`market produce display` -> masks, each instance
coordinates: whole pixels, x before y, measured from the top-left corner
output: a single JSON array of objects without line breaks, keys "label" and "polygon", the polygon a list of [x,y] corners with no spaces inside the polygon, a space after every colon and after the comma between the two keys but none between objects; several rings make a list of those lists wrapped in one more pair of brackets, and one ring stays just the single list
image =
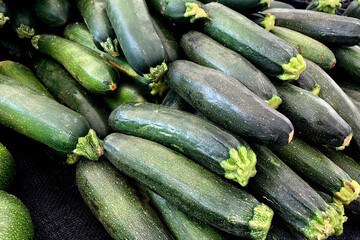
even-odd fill
[{"label": "market produce display", "polygon": [[[57,159],[73,170],[78,194],[112,239],[285,239],[340,239],[347,230],[344,223],[360,219],[360,37],[359,0],[346,4],[341,0],[309,0],[306,9],[299,9],[287,3],[267,0],[88,0],[34,0],[20,6],[17,1],[0,0],[0,126],[46,146],[50,161]],[[26,206],[12,194],[17,160],[0,142],[0,239],[37,239],[37,232]]]}]

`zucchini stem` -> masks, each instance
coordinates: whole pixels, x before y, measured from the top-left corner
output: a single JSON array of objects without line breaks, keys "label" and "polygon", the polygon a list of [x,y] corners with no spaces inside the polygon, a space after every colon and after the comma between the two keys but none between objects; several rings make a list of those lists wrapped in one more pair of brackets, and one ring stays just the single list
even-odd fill
[{"label": "zucchini stem", "polygon": [[275,24],[275,16],[270,14],[271,13],[266,13],[263,21],[261,23],[260,21],[260,26],[264,27],[267,31],[269,31],[274,30]]},{"label": "zucchini stem", "polygon": [[345,223],[346,222],[348,218],[345,216],[345,212],[343,204],[338,199],[334,198],[332,198],[333,202],[329,204],[336,212],[337,216],[333,221],[330,221],[332,224],[334,228],[334,232],[333,235],[338,236],[342,234],[343,230],[343,223]]},{"label": "zucchini stem", "polygon": [[32,28],[23,24],[19,24],[21,25],[17,28],[16,29],[17,35],[18,33],[19,38],[23,39],[24,38],[29,38],[29,39],[34,36],[35,32],[34,28]]},{"label": "zucchini stem", "polygon": [[118,44],[119,44],[117,39],[115,38],[114,40],[109,37],[108,37],[106,41],[107,42],[101,42],[100,44],[103,48],[104,50],[110,54],[115,57],[119,56],[118,48]]},{"label": "zucchini stem", "polygon": [[271,225],[271,222],[274,214],[273,210],[266,205],[262,203],[258,205],[253,209],[253,215],[252,219],[249,222],[250,230],[250,234],[254,240],[265,240],[268,232]]},{"label": "zucchini stem", "polygon": [[339,190],[341,191],[337,192],[334,193],[334,197],[340,200],[344,205],[348,205],[349,204],[354,200],[355,200],[359,197],[360,189],[360,185],[354,180],[349,181],[347,180],[343,180],[343,184],[344,186]]},{"label": "zucchini stem", "polygon": [[144,74],[145,79],[150,80],[151,82],[149,85],[150,89],[152,89],[150,93],[153,95],[159,94],[157,95],[162,96],[168,89],[168,87],[163,80],[163,77],[166,72],[167,72],[168,68],[165,62],[165,61],[160,65],[159,65],[154,68],[150,68],[150,73],[148,74]]},{"label": "zucchini stem", "polygon": [[345,138],[343,143],[342,146],[338,147],[336,147],[336,150],[344,150],[345,148],[345,147],[349,146],[351,140],[353,136],[353,133],[350,134],[350,135]]},{"label": "zucchini stem", "polygon": [[318,96],[320,92],[321,88],[321,86],[317,84],[315,86],[310,92],[315,95]]},{"label": "zucchini stem", "polygon": [[209,18],[206,12],[200,7],[195,3],[185,3],[186,9],[185,14],[184,12],[184,17],[190,17],[190,23],[194,23],[195,21],[196,20],[200,18]]},{"label": "zucchini stem", "polygon": [[0,13],[0,29],[8,20],[9,22],[10,18],[5,16],[4,17],[4,13]]},{"label": "zucchini stem", "polygon": [[336,10],[340,9],[342,5],[341,4],[341,0],[319,0],[318,5],[316,9],[318,11],[333,14],[335,14]]},{"label": "zucchini stem", "polygon": [[277,77],[281,80],[297,80],[302,72],[304,71],[306,67],[306,63],[302,56],[299,53],[296,57],[292,57],[289,62],[289,63],[281,65],[284,71],[285,72],[281,75]]},{"label": "zucchini stem", "polygon": [[282,102],[282,99],[278,96],[277,95],[273,94],[272,98],[268,100],[265,101],[266,103],[274,109],[277,109]]}]

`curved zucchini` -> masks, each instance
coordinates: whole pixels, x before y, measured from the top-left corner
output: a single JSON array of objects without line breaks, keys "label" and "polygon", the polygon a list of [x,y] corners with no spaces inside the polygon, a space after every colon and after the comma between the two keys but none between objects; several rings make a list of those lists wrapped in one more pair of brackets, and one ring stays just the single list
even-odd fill
[{"label": "curved zucchini", "polygon": [[306,9],[309,10],[313,10],[321,12],[323,12],[331,14],[336,14],[336,10],[340,9],[342,5],[341,4],[341,0],[312,0],[309,4]]},{"label": "curved zucchini", "polygon": [[174,151],[154,142],[136,137],[117,133],[114,133],[107,136],[104,140],[104,152],[106,157],[119,169],[131,177],[142,183],[187,214],[203,222],[235,235],[253,239],[265,239],[272,220],[273,211],[264,204],[258,202],[253,196],[242,190],[224,181],[220,177]]},{"label": "curved zucchini", "polygon": [[140,94],[137,89],[132,86],[128,85],[124,84],[126,85],[120,85],[115,92],[111,95],[107,95],[103,97],[104,100],[108,108],[112,111],[122,104],[130,102],[146,102],[146,99],[141,95]]},{"label": "curved zucchini", "polygon": [[235,78],[262,99],[275,109],[280,105],[282,101],[278,96],[277,90],[268,78],[247,60],[239,54],[229,49],[202,33],[194,31],[190,31],[182,36],[181,41],[181,45],[189,59],[203,66],[219,70]]},{"label": "curved zucchini", "polygon": [[338,66],[342,69],[350,76],[355,80],[359,81],[360,83],[360,46],[352,46],[354,47],[349,47],[337,48],[333,50],[337,60],[338,64]]},{"label": "curved zucchini", "polygon": [[353,0],[350,4],[346,9],[344,13],[343,12],[343,16],[346,16],[360,19],[360,2],[356,0]]},{"label": "curved zucchini", "polygon": [[1,143],[0,144],[0,190],[2,190],[6,191],[10,189],[14,180],[16,172],[15,165],[15,163],[12,157],[12,156],[5,146]]},{"label": "curved zucchini", "polygon": [[17,34],[19,38],[27,38],[29,39],[33,37],[35,33],[34,27],[35,23],[33,17],[27,9],[15,9],[17,10],[13,10],[12,15],[12,21],[11,19],[13,31],[17,33]]},{"label": "curved zucchini", "polygon": [[239,13],[219,3],[209,3],[202,7],[209,16],[209,20],[204,23],[202,28],[205,33],[227,47],[239,53],[246,58],[261,70],[270,75],[278,78],[282,80],[296,80],[306,67],[306,65],[301,55],[299,55],[296,49],[284,40],[280,39]]},{"label": "curved zucchini", "polygon": [[238,139],[210,122],[189,113],[164,106],[150,103],[128,103],[120,106],[112,112],[109,118],[109,123],[112,129],[123,133],[148,139],[159,143],[173,149],[198,162],[210,170],[229,179],[236,181],[242,186],[246,186],[250,178],[256,175],[256,157],[253,152],[243,140]]},{"label": "curved zucchini", "polygon": [[104,93],[108,91],[112,91],[116,89],[115,81],[118,76],[116,70],[112,68],[110,64],[108,63],[97,54],[87,48],[76,43],[57,36],[44,34],[45,35],[37,35],[33,37],[32,42],[34,48],[41,52],[46,54],[62,64],[72,76],[85,88],[90,92],[97,93]]},{"label": "curved zucchini", "polygon": [[[256,12],[269,8],[271,4],[270,0],[240,0],[242,1],[236,0],[218,0],[217,2],[230,8],[236,11],[244,13],[249,13]],[[203,3],[207,3],[214,2],[216,1],[214,0],[202,0]]]},{"label": "curved zucchini", "polygon": [[310,74],[306,68],[301,74],[298,80],[296,81],[291,82],[291,84],[293,84],[299,87],[308,91],[317,96],[318,96],[321,90],[321,86],[317,83],[315,78],[314,77],[311,73]]},{"label": "curved zucchini", "polygon": [[36,74],[40,80],[57,99],[60,103],[65,105],[77,112],[83,115],[90,125],[91,128],[94,129],[98,136],[102,138],[109,134],[109,128],[107,121],[108,114],[104,111],[102,106],[94,99],[70,76],[67,71],[58,64],[52,60],[44,58],[41,58],[34,61]]},{"label": "curved zucchini", "polygon": [[11,12],[6,3],[2,0],[0,0],[0,28],[2,28],[5,24],[6,22],[10,20],[11,14]]},{"label": "curved zucchini", "polygon": [[53,27],[57,27],[64,26],[67,22],[70,16],[70,9],[71,5],[69,1],[70,0],[36,0],[33,5],[33,8],[38,18],[44,23],[48,26]]},{"label": "curved zucchini", "polygon": [[276,144],[282,146],[287,144],[291,141],[293,134],[293,127],[290,121],[284,116],[272,108],[261,99],[234,78],[216,70],[201,66],[186,60],[178,60],[171,64],[169,70],[165,76],[165,82],[193,107],[201,112],[210,120],[229,130],[234,133],[256,142],[268,145]]}]

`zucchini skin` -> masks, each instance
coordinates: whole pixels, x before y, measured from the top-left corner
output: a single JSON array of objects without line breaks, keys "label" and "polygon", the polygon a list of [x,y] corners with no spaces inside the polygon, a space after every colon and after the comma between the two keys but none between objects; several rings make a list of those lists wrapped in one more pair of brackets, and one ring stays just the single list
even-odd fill
[{"label": "zucchini skin", "polygon": [[33,5],[33,8],[38,18],[44,23],[48,26],[53,27],[57,27],[64,26],[67,22],[70,16],[70,11],[71,5],[69,1],[67,0],[36,0]]},{"label": "zucchini skin", "polygon": [[17,33],[17,36],[22,39],[23,38],[27,38],[29,39],[33,37],[35,33],[34,26],[35,26],[35,22],[33,17],[27,9],[17,9],[12,12],[12,21],[11,19],[12,24],[12,28],[15,33]]},{"label": "zucchini skin", "polygon": [[132,186],[127,179],[122,176],[108,161],[102,160],[94,162],[85,160],[78,163],[76,169],[76,179],[77,185],[82,197],[93,213],[102,224],[113,239],[121,240],[124,239],[171,239],[164,227],[160,222],[149,213],[147,204],[141,202],[139,197]]},{"label": "zucchini skin", "polygon": [[358,44],[360,40],[360,20],[358,19],[318,12],[309,10],[293,9],[269,9],[264,12],[274,15],[276,19],[276,26],[288,28],[306,35],[327,45],[338,46],[350,46]]},{"label": "zucchini skin", "polygon": [[79,137],[85,136],[88,132],[90,128],[89,124],[83,116],[64,106],[42,95],[38,94],[34,91],[10,78],[0,75],[0,123],[35,140],[43,143],[60,152],[69,152],[74,150]]},{"label": "zucchini skin", "polygon": [[0,239],[21,239],[32,240],[34,237],[34,231],[32,222],[31,217],[28,210],[24,204],[17,198],[13,195],[0,190],[0,220],[2,224],[0,226]]},{"label": "zucchini skin", "polygon": [[1,143],[0,144],[0,190],[7,191],[9,190],[12,185],[13,182],[16,174],[15,163],[12,157],[12,156],[5,146]]},{"label": "zucchini skin", "polygon": [[[230,8],[236,11],[244,13],[248,13],[257,12],[267,8],[270,6],[270,0],[240,0],[242,1],[234,0],[218,0],[220,1],[215,1]],[[205,3],[216,2],[213,0],[204,0],[201,2]]]},{"label": "zucchini skin", "polygon": [[271,99],[274,95],[278,96],[277,90],[268,78],[246,59],[239,54],[229,49],[202,33],[194,31],[190,31],[181,37],[181,45],[189,59],[194,62],[207,67],[219,70],[235,78],[243,84],[250,90],[265,101]]},{"label": "zucchini skin", "polygon": [[289,4],[279,1],[274,1],[272,0],[270,3],[269,9],[272,8],[280,8],[291,9],[295,9],[295,7]]},{"label": "zucchini skin", "polygon": [[[118,133],[114,133],[107,136],[104,140],[104,151],[105,155],[117,168],[148,187],[155,192],[187,214],[203,222],[235,235],[255,239],[265,239],[274,212],[265,205],[258,202],[253,196],[242,190],[224,181],[220,177],[181,155],[157,143],[144,139],[128,135]],[[253,222],[258,217],[257,210],[261,212],[263,228],[259,226],[256,233],[251,228]]]},{"label": "zucchini skin", "polygon": [[[227,75],[217,70],[212,69],[184,60],[178,60],[170,65],[169,69],[164,78],[168,86],[173,89],[194,108],[202,113],[210,120],[214,122],[236,134],[252,141],[268,145],[276,144],[282,146],[287,144],[291,141],[293,130],[292,123],[283,115],[272,108],[233,77]],[[242,96],[240,99],[239,94]]]},{"label": "zucchini skin", "polygon": [[185,100],[173,90],[171,89],[170,89],[166,96],[161,104],[168,107],[179,110],[183,110],[184,108],[188,107],[188,106]]},{"label": "zucchini skin", "polygon": [[343,16],[351,17],[360,19],[360,5],[359,1],[354,0],[354,1],[351,2],[349,6],[348,6],[343,14]]},{"label": "zucchini skin", "polygon": [[298,134],[309,142],[330,147],[339,147],[348,144],[349,138],[351,135],[351,128],[338,114],[327,102],[311,93],[296,86],[289,84],[277,85],[278,92],[284,101],[279,110],[283,114],[288,117],[293,124],[297,134]]},{"label": "zucchini skin", "polygon": [[35,59],[34,66],[36,74],[43,84],[50,90],[60,103],[65,105],[84,116],[90,125],[95,131],[100,138],[102,138],[109,134],[109,127],[107,123],[107,118],[108,114],[104,111],[102,106],[85,91],[68,73],[68,72],[57,63],[52,60],[44,58]]},{"label": "zucchini skin", "polygon": [[[113,27],[120,45],[129,64],[137,73],[142,75],[150,73],[150,69],[162,64],[166,59],[166,53],[161,41],[155,30],[150,18],[150,16],[146,4],[144,0],[107,0],[106,9],[110,22]],[[141,31],[139,31],[139,26],[141,26]]]},{"label": "zucchini skin", "polygon": [[342,69],[350,76],[355,80],[359,82],[360,82],[360,46],[353,46],[351,47],[337,48],[333,50],[336,57],[338,63],[337,65]]},{"label": "zucchini skin", "polygon": [[[120,106],[109,115],[109,124],[113,130],[127,134],[151,140],[157,142],[183,154],[189,158],[199,163],[213,172],[240,183],[241,186],[246,186],[250,177],[253,177],[256,173],[255,167],[256,161],[256,157],[246,143],[242,140],[235,137],[208,121],[189,113],[164,106],[150,103],[127,103]],[[245,159],[239,159],[232,157],[231,151],[235,151],[240,156]],[[227,166],[224,161],[228,162],[231,166],[231,171]],[[239,165],[243,166],[240,168],[236,167]]]},{"label": "zucchini skin", "polygon": [[293,84],[314,94],[318,96],[320,91],[321,91],[321,87],[317,82],[313,75],[311,73],[310,74],[306,68],[301,74],[298,80],[296,81],[291,82],[291,84]]},{"label": "zucchini skin", "polygon": [[328,70],[334,67],[336,63],[336,59],[334,53],[326,46],[318,41],[298,32],[285,28],[276,26],[271,32],[277,36],[283,39],[296,48],[299,53],[304,57],[312,61],[324,69]]},{"label": "zucchini skin", "polygon": [[103,94],[106,92],[115,90],[116,86],[115,82],[118,76],[118,74],[116,70],[96,53],[81,45],[58,36],[44,34],[35,36],[32,40],[32,44],[39,52],[44,53],[54,59],[66,68],[66,69],[82,86],[90,92],[99,94]]},{"label": "zucchini skin", "polygon": [[[280,78],[284,75],[283,65],[289,63],[290,59],[298,57],[298,53],[296,49],[284,40],[280,39],[239,13],[221,4],[212,2],[214,3],[206,4],[202,7],[208,15],[210,20],[203,24],[203,31],[212,38],[229,48],[239,53],[246,58],[262,71],[272,76]],[[301,72],[305,69],[305,65],[299,63],[299,67],[296,72],[292,74],[290,78],[282,80],[296,80]]]},{"label": "zucchini skin", "polygon": [[108,95],[103,97],[103,99],[105,102],[108,108],[112,111],[116,109],[119,105],[130,102],[146,102],[146,99],[138,92],[137,88],[134,87],[130,85],[125,84],[119,86],[112,95]]}]

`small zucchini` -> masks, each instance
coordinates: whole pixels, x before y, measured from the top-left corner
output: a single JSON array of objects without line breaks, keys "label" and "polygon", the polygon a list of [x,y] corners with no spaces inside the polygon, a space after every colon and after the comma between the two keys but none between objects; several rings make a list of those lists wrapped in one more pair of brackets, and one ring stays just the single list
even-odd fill
[{"label": "small zucchini", "polygon": [[16,172],[15,169],[15,163],[12,157],[12,156],[5,146],[1,143],[0,144],[0,190],[7,191],[10,189],[14,180]]},{"label": "small zucchini", "polygon": [[48,26],[53,27],[60,27],[65,25],[69,19],[70,17],[70,11],[71,5],[69,0],[36,0],[33,5],[33,8],[37,16],[42,22]]}]

